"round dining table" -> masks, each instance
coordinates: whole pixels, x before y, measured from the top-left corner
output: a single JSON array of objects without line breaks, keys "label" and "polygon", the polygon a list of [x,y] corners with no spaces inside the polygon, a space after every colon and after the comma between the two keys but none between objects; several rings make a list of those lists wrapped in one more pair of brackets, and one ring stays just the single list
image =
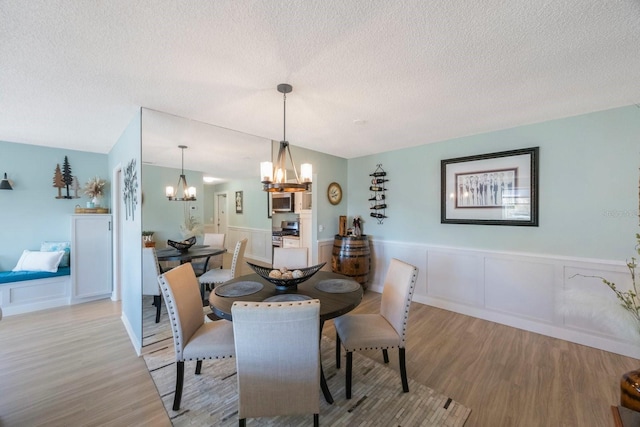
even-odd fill
[{"label": "round dining table", "polygon": [[[359,305],[363,296],[363,290],[360,284],[347,276],[327,271],[319,271],[308,280],[299,284],[295,287],[286,289],[279,289],[273,284],[257,274],[244,275],[218,286],[210,293],[209,300],[210,306],[214,314],[220,318],[232,321],[231,307],[235,301],[245,301],[260,302],[268,299],[271,301],[280,299],[282,301],[300,299],[318,299],[320,303],[320,335],[325,321],[340,316],[349,312]],[[263,286],[259,289],[247,295],[225,294],[219,290],[233,288],[233,284],[243,285],[257,283]],[[327,403],[333,403],[333,398],[327,385],[321,365],[321,388]],[[323,289],[322,284],[332,283],[347,284],[346,288],[333,290],[328,288]],[[216,288],[221,293],[228,296],[217,295]]]}]

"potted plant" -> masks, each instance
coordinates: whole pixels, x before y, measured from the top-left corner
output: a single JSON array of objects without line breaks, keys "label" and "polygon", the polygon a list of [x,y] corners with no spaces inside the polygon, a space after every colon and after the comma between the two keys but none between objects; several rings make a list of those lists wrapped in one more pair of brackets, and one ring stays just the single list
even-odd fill
[{"label": "potted plant", "polygon": [[106,184],[106,180],[100,179],[97,175],[88,181],[83,188],[84,193],[92,200],[87,204],[87,207],[96,207],[100,206],[100,200],[104,193],[104,188]]}]

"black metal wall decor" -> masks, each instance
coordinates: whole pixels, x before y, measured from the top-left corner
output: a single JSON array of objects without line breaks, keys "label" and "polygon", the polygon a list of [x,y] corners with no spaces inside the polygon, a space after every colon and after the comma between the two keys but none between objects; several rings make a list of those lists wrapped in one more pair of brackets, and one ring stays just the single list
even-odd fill
[{"label": "black metal wall decor", "polygon": [[124,176],[123,197],[125,205],[125,219],[128,220],[130,215],[132,222],[134,219],[134,215],[137,204],[137,195],[138,183],[136,165],[136,159],[134,158],[129,162],[124,171]]},{"label": "black metal wall decor", "polygon": [[371,192],[370,198],[368,199],[370,203],[371,217],[376,218],[378,224],[382,224],[385,218],[387,218],[386,213],[387,204],[386,199],[386,183],[388,181],[386,172],[382,168],[382,164],[377,164],[377,167],[373,173],[369,175],[371,178],[371,184],[369,188]]}]

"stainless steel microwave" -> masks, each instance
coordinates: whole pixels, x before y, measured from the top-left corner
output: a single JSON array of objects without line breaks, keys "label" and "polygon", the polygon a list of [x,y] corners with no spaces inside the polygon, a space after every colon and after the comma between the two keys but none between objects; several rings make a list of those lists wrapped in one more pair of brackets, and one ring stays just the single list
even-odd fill
[{"label": "stainless steel microwave", "polygon": [[282,192],[284,193],[271,193],[272,199],[272,205],[271,207],[273,212],[294,212],[294,193]]}]

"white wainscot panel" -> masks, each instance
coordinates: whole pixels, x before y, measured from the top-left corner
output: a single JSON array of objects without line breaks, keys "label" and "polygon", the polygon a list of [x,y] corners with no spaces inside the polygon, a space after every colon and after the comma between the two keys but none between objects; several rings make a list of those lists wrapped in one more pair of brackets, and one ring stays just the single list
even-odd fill
[{"label": "white wainscot panel", "polygon": [[381,292],[391,258],[395,258],[418,267],[418,275],[415,290],[415,295],[426,295],[427,291],[427,251],[424,245],[391,242],[381,243],[383,242],[370,241],[371,259],[372,257],[371,267],[368,284],[375,291]]},{"label": "white wainscot panel", "polygon": [[537,263],[532,261],[521,261],[502,258],[496,258],[486,257],[485,262],[485,304],[487,308],[523,317],[551,323],[554,318],[554,266],[550,264]]},{"label": "white wainscot panel", "polygon": [[[564,267],[564,289],[559,298],[559,311],[564,317],[564,325],[570,328],[585,331],[595,331],[607,336],[640,341],[640,337],[637,328],[637,322],[621,305],[615,294],[599,277],[603,277],[616,284],[616,288],[623,292],[632,288],[632,283],[630,275],[626,268],[610,266],[597,269],[574,267]],[[598,277],[584,277],[586,276],[600,276]]]},{"label": "white wainscot panel", "polygon": [[460,253],[461,252],[444,252],[431,250],[428,252],[427,283],[427,294],[432,297],[442,298],[466,304],[477,305],[483,305],[483,300],[479,280],[481,276],[481,262],[482,258],[476,255]]},{"label": "white wainscot panel", "polygon": [[318,258],[317,263],[326,262],[322,269],[324,271],[331,271],[333,244],[334,244],[333,240],[324,240],[318,242]]}]

